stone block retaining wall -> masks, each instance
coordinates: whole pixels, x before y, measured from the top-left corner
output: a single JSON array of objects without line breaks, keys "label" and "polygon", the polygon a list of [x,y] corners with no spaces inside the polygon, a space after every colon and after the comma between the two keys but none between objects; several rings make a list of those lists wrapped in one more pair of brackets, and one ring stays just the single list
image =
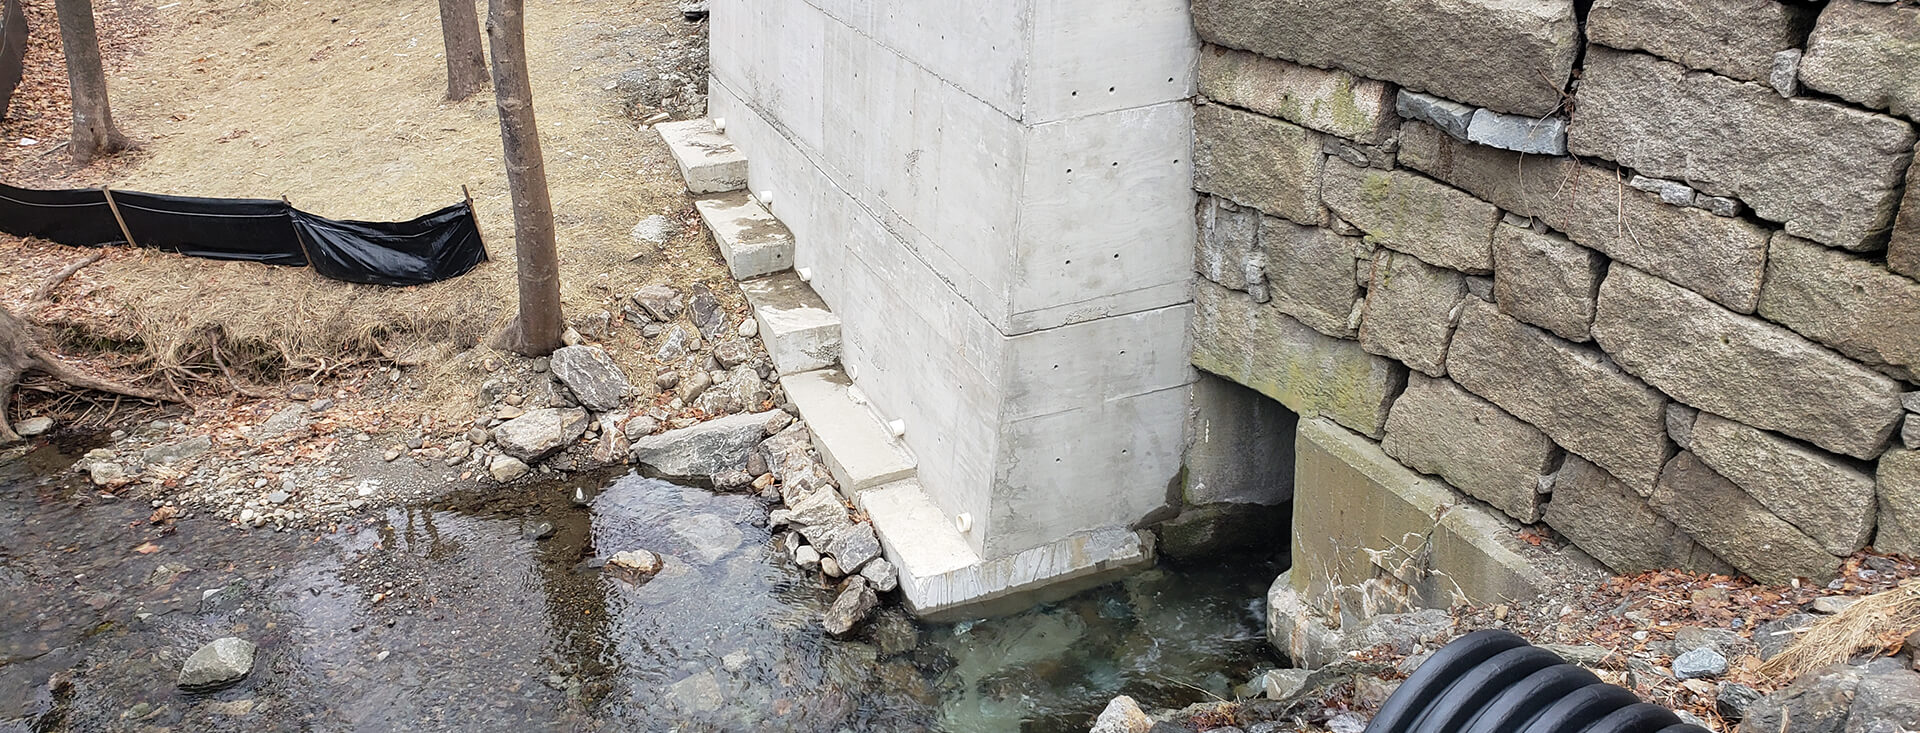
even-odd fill
[{"label": "stone block retaining wall", "polygon": [[[1920,106],[1920,1],[1595,0],[1582,18],[1573,0],[1193,0],[1194,23],[1203,41],[1195,118],[1195,186],[1200,193],[1193,364],[1281,403],[1321,430],[1337,429],[1454,493],[1458,511],[1498,520],[1513,534],[1536,522],[1620,574],[1665,567],[1741,572],[1764,581],[1827,577],[1860,548],[1920,555],[1920,183],[1914,162]],[[1388,548],[1315,548],[1325,530],[1295,525],[1295,577],[1315,572],[1309,557]]]}]

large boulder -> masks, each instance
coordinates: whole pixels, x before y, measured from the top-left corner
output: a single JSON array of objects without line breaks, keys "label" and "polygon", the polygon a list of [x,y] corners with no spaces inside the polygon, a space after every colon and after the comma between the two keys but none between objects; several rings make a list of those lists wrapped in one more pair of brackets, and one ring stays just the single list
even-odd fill
[{"label": "large boulder", "polygon": [[632,388],[622,371],[603,350],[595,346],[571,346],[555,350],[551,356],[550,365],[553,373],[573,394],[581,405],[596,412],[605,412],[618,409]]},{"label": "large boulder", "polygon": [[584,434],[589,422],[589,414],[584,410],[576,408],[545,408],[531,411],[495,427],[494,435],[497,446],[507,455],[525,462],[534,462],[560,451]]},{"label": "large boulder", "polygon": [[675,479],[703,481],[716,474],[743,468],[746,464],[748,451],[767,437],[768,423],[780,413],[774,410],[760,413],[744,413],[640,438],[632,444],[632,459],[664,477]]}]

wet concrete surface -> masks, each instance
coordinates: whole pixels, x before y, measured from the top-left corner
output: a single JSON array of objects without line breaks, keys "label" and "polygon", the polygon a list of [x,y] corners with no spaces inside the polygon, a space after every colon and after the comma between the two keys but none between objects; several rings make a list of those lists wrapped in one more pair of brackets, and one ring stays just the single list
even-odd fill
[{"label": "wet concrete surface", "polygon": [[[102,494],[68,472],[84,445],[39,448],[0,467],[0,731],[569,731],[636,730],[950,731],[1083,730],[1110,696],[1123,693],[1166,708],[1219,697],[1273,659],[1260,636],[1260,598],[1275,569],[1245,560],[1213,568],[1159,569],[1018,616],[943,626],[918,625],[889,607],[855,640],[831,641],[818,626],[832,583],[781,560],[765,525],[767,507],[752,497],[716,494],[616,470],[521,486],[448,492],[418,506],[394,508],[328,534],[247,530],[203,517],[152,525],[149,504]],[[201,645],[229,635],[258,644],[253,672],[234,687],[209,694],[184,693],[174,686],[182,662]],[[650,549],[668,558],[661,575],[641,584],[603,568],[606,556],[629,549]]]}]

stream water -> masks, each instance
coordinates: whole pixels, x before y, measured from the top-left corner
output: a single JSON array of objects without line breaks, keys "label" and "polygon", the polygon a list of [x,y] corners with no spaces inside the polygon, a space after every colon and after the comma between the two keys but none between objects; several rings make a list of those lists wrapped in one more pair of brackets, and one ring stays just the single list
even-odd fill
[{"label": "stream water", "polygon": [[[581,475],[555,483],[443,496],[431,504],[369,515],[333,534],[241,530],[196,517],[163,529],[148,523],[149,505],[103,497],[67,473],[75,454],[42,447],[0,470],[0,731],[456,730],[815,731],[1082,731],[1111,696],[1128,693],[1148,706],[1172,707],[1230,695],[1231,686],[1275,662],[1261,635],[1260,600],[1276,569],[1247,558],[1208,568],[1157,569],[1015,616],[949,625],[920,625],[890,606],[853,640],[829,640],[817,622],[832,594],[829,585],[781,560],[764,525],[767,508],[749,496],[719,495],[622,472]],[[228,635],[259,644],[253,672],[235,687],[202,696],[175,689],[179,665],[200,645]],[[671,558],[661,576],[638,586],[600,568],[607,554],[641,547]]]}]

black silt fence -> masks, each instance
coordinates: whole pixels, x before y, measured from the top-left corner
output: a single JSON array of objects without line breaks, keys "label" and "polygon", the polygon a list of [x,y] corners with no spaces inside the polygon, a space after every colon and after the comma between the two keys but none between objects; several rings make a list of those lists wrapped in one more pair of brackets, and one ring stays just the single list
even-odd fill
[{"label": "black silt fence", "polygon": [[205,258],[246,261],[285,266],[312,266],[323,277],[354,283],[399,286],[429,283],[460,276],[488,259],[470,200],[403,222],[338,221],[299,211],[284,201],[261,199],[215,199],[95,189],[29,190],[0,184],[0,230],[14,235],[37,237],[67,245],[91,247],[123,243]]}]

